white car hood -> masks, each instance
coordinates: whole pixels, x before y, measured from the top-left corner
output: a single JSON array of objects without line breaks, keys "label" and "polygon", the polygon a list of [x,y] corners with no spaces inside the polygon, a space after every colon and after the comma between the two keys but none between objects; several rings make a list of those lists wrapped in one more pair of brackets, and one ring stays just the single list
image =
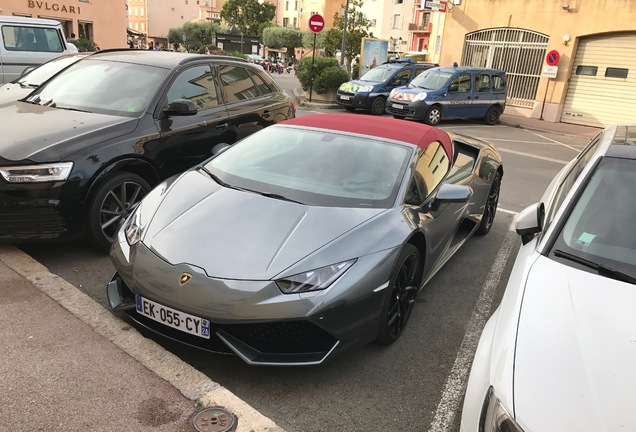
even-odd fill
[{"label": "white car hood", "polygon": [[514,385],[515,417],[525,432],[557,431],[562,432],[611,432],[636,430],[636,413],[633,396],[636,389],[636,286],[572,268],[542,256],[537,260],[529,274],[520,316],[515,362]]}]

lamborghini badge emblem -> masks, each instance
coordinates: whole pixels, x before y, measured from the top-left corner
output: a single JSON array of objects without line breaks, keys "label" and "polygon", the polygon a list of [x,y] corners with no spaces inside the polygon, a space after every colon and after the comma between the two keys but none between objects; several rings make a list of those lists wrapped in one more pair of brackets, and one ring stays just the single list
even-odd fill
[{"label": "lamborghini badge emblem", "polygon": [[179,282],[180,286],[182,286],[188,282],[189,282],[192,277],[193,276],[189,273],[185,272],[181,275]]}]

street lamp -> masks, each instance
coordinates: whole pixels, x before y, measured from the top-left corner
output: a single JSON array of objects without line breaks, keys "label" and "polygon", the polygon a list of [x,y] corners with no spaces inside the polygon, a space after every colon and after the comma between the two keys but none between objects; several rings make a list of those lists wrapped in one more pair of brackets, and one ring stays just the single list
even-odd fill
[{"label": "street lamp", "polygon": [[349,0],[346,0],[343,17],[343,32],[341,48],[340,63],[341,66],[344,65],[345,45],[346,37],[348,12]]}]

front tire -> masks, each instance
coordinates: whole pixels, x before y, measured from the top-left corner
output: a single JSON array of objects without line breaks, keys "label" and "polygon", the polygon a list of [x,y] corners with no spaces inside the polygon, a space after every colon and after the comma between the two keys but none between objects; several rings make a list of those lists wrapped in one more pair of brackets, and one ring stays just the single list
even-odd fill
[{"label": "front tire", "polygon": [[433,105],[426,112],[424,120],[426,124],[430,125],[435,126],[441,122],[442,116],[442,112],[441,107],[437,105]]},{"label": "front tire", "polygon": [[119,172],[108,178],[99,185],[89,207],[88,220],[88,240],[92,245],[101,250],[108,251],[123,222],[140,201],[151,189],[149,184],[140,176],[126,172]]},{"label": "front tire", "polygon": [[484,118],[485,123],[489,125],[494,125],[498,123],[501,112],[499,108],[495,106],[492,106],[487,112],[485,117]]},{"label": "front tire", "polygon": [[415,301],[415,297],[420,285],[423,267],[419,252],[413,244],[406,244],[399,254],[389,280],[389,285],[386,289],[385,300],[382,309],[380,326],[376,342],[385,345],[395,342],[401,335],[410,317]]},{"label": "front tire", "polygon": [[491,185],[480,224],[476,232],[477,235],[484,235],[489,232],[493,224],[500,194],[501,176],[499,172],[496,172]]},{"label": "front tire", "polygon": [[382,115],[385,113],[386,103],[385,99],[382,97],[376,97],[373,101],[371,107],[371,113],[374,115]]}]

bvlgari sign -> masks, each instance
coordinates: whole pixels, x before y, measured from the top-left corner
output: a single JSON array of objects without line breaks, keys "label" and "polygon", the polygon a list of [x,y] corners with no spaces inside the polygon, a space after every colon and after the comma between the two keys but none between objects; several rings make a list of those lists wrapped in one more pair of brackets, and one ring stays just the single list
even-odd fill
[{"label": "bvlgari sign", "polygon": [[46,2],[44,1],[28,0],[28,8],[35,8],[48,11],[62,12],[74,14],[81,14],[80,6],[68,6],[63,4]]}]

